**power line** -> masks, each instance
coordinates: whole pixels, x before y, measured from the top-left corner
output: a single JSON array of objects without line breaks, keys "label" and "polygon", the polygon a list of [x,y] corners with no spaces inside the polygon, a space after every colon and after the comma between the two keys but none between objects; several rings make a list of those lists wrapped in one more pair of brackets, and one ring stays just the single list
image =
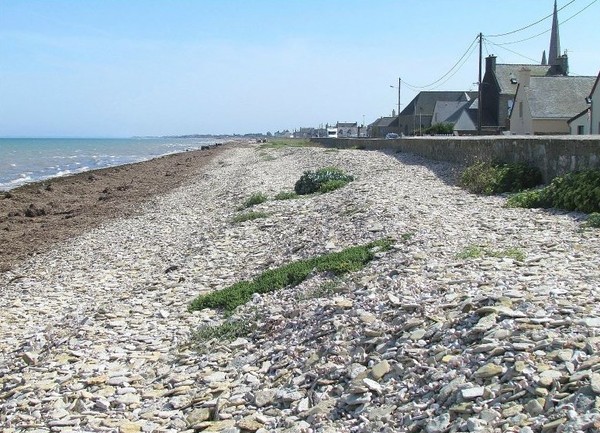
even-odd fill
[{"label": "power line", "polygon": [[490,44],[499,48],[501,48],[514,54],[518,56],[522,57],[535,63],[536,63],[539,61],[519,53],[515,51],[510,49],[503,46],[505,44],[497,44],[490,41],[486,41]]},{"label": "power line", "polygon": [[437,89],[442,86],[447,82],[455,75],[459,72],[462,67],[466,62],[466,61],[470,59],[473,53],[477,48],[477,45],[473,45],[468,55],[464,59],[457,69],[443,81],[431,89],[433,90]]},{"label": "power line", "polygon": [[[528,41],[551,31],[551,28],[530,37],[523,39],[515,41],[499,43],[496,45],[511,45],[523,42]],[[559,26],[569,21],[575,17],[580,14],[599,0],[593,0],[586,6],[568,18],[559,23]],[[488,37],[493,37],[498,35],[485,36]],[[569,5],[567,4],[561,9]],[[507,33],[508,34],[515,33],[513,32]],[[574,1],[576,0],[572,0],[571,3]]]},{"label": "power line", "polygon": [[402,82],[408,87],[414,90],[426,89],[434,86],[443,80],[449,75],[452,77],[456,72],[454,74],[450,75],[454,70],[468,54],[472,53],[472,48],[474,47],[478,37],[476,37],[456,63],[443,75],[439,78],[433,82],[427,85],[422,86],[418,86],[408,83],[403,80]]},{"label": "power line", "polygon": [[[527,29],[534,26],[547,19],[553,16],[553,13],[552,13],[539,20],[524,27],[508,32],[501,34],[491,35],[486,36],[488,37],[501,37],[513,34]],[[577,0],[571,0],[570,2],[563,6],[559,9],[556,11],[560,11],[576,1]]]}]

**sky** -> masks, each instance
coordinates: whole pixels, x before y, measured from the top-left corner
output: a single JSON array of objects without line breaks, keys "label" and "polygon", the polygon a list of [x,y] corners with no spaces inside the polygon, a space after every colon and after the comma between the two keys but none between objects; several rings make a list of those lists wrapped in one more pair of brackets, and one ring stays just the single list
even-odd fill
[{"label": "sky", "polygon": [[[398,80],[402,107],[406,106],[420,90],[476,90],[478,78],[478,33],[484,34],[483,57],[496,54],[498,63],[538,63],[549,46],[551,19],[553,0],[199,0],[0,0],[0,137],[116,137],[197,134],[239,134],[294,129],[349,121],[367,124],[398,109]],[[600,9],[599,0],[558,0],[561,49],[568,52],[571,75],[597,76],[600,70],[600,31],[597,26]],[[511,33],[541,20],[531,27]]]}]

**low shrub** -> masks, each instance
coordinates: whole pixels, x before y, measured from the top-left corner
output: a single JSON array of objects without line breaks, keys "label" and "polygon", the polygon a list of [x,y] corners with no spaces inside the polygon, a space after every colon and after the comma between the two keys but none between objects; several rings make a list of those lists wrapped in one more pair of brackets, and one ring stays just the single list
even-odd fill
[{"label": "low shrub", "polygon": [[202,343],[207,342],[213,339],[222,340],[233,340],[239,337],[246,337],[256,329],[256,324],[253,322],[238,320],[228,320],[219,325],[202,325],[192,336],[192,340],[196,343]]},{"label": "low shrub", "polygon": [[540,170],[534,167],[519,163],[515,164],[493,164],[485,162],[481,162],[473,165],[464,170],[460,178],[459,185],[472,193],[490,195],[508,192],[517,192],[534,187],[542,183],[542,178]]},{"label": "low shrub", "polygon": [[495,250],[477,245],[469,245],[455,256],[459,259],[475,259],[487,257],[504,258],[510,258],[516,261],[524,261],[527,255],[519,248],[513,247],[502,250]]},{"label": "low shrub", "polygon": [[544,208],[551,207],[551,203],[549,202],[544,189],[535,189],[537,190],[532,190],[520,192],[510,196],[507,201],[506,204],[507,207],[536,208]]},{"label": "low shrub", "polygon": [[294,189],[297,194],[300,195],[312,194],[318,192],[329,192],[344,186],[349,182],[354,180],[354,177],[343,172],[343,170],[333,167],[328,167],[313,171],[306,171],[296,183]]},{"label": "low shrub", "polygon": [[233,217],[232,221],[235,223],[240,223],[242,222],[254,220],[262,218],[265,218],[269,215],[265,212],[261,212],[249,211],[251,212],[247,212],[239,214]]},{"label": "low shrub", "polygon": [[584,224],[585,227],[598,228],[600,228],[600,213],[594,213],[590,214]]},{"label": "low shrub", "polygon": [[251,207],[264,202],[268,200],[268,197],[264,194],[260,192],[251,195],[243,204],[240,208],[240,210],[243,209]]},{"label": "low shrub", "polygon": [[507,207],[536,207],[547,208],[552,207],[572,211],[578,211],[586,213],[600,212],[600,170],[587,170],[585,171],[568,173],[567,175],[553,179],[549,185],[541,189],[532,191],[526,191],[510,197],[507,201]]},{"label": "low shrub", "polygon": [[279,193],[273,198],[276,200],[285,200],[294,199],[298,197],[298,196],[299,195],[294,192],[289,192],[283,191]]},{"label": "low shrub", "polygon": [[264,272],[251,281],[241,281],[230,286],[198,297],[191,302],[189,310],[201,310],[207,308],[216,308],[231,311],[250,300],[254,293],[266,293],[274,291],[290,286],[296,286],[306,279],[314,270],[321,272],[330,272],[337,276],[363,268],[367,263],[374,259],[376,251],[385,251],[390,249],[392,244],[391,239],[375,241],[362,246],[351,247],[340,252],[327,254],[313,258],[294,262]]}]

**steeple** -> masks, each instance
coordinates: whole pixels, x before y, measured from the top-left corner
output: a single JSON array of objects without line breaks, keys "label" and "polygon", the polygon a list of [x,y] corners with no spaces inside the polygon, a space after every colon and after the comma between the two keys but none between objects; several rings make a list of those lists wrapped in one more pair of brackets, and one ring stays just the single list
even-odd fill
[{"label": "steeple", "polygon": [[557,59],[561,56],[560,43],[558,22],[557,9],[557,4],[556,0],[555,0],[554,5],[553,19],[552,26],[550,43],[550,47],[548,55],[548,64],[553,66],[558,64]]},{"label": "steeple", "polygon": [[544,49],[541,63],[541,65],[546,66],[548,64],[547,61],[546,52]]}]

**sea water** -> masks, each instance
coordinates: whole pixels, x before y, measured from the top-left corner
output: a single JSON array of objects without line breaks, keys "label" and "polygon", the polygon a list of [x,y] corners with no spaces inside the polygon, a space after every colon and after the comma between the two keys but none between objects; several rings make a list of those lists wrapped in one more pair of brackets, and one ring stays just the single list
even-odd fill
[{"label": "sea water", "polygon": [[218,140],[210,138],[125,138],[121,139],[37,138],[0,138],[0,191],[6,191],[28,183],[90,170],[143,161],[164,155],[198,149],[202,146],[214,145]]}]

